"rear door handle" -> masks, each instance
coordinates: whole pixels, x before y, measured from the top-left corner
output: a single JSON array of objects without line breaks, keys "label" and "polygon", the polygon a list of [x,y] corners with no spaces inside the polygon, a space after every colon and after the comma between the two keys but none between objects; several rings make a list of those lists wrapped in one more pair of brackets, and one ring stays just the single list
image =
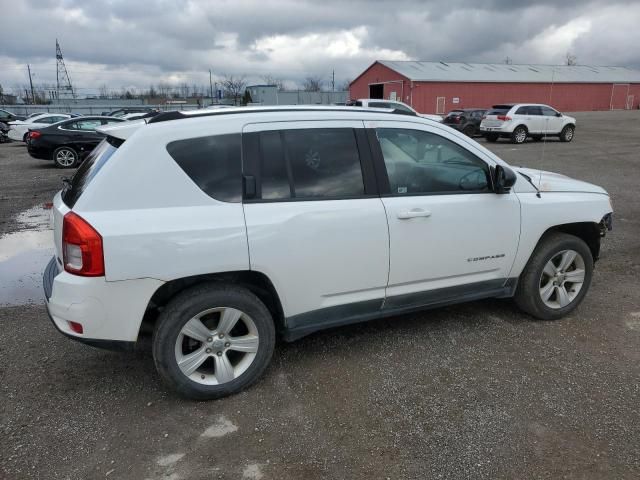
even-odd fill
[{"label": "rear door handle", "polygon": [[410,210],[402,210],[397,212],[397,218],[403,220],[414,218],[423,217],[430,217],[432,212],[419,208],[414,208]]}]

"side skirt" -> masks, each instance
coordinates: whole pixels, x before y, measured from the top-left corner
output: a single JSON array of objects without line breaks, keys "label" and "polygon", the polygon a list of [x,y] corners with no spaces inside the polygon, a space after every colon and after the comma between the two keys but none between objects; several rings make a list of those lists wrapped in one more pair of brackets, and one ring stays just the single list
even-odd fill
[{"label": "side skirt", "polygon": [[366,301],[353,304],[342,305],[320,309],[285,318],[285,328],[283,332],[283,339],[289,343],[317,331],[361,322],[461,303],[489,298],[504,298],[513,296],[517,285],[517,278],[509,278],[476,283],[398,296]]}]

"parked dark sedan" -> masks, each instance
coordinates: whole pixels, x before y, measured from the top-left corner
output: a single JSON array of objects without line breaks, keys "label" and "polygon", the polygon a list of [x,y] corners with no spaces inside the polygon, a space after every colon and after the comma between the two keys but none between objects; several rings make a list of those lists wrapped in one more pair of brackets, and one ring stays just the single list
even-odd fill
[{"label": "parked dark sedan", "polygon": [[487,110],[486,109],[472,108],[468,108],[464,109],[459,109],[453,110],[444,118],[443,123],[464,133],[469,136],[473,136],[479,133],[479,127],[483,116]]},{"label": "parked dark sedan", "polygon": [[85,116],[62,121],[47,127],[31,130],[27,140],[28,153],[35,158],[49,160],[53,160],[56,166],[60,168],[72,168],[77,166],[98,144],[105,137],[95,130],[101,126],[124,121],[119,118],[96,116]]}]

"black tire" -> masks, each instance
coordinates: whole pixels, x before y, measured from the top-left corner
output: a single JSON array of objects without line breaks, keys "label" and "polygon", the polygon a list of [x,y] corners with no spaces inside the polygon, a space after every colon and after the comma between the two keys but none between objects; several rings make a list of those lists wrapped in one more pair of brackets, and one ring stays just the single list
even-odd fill
[{"label": "black tire", "polygon": [[[520,277],[514,299],[519,308],[530,315],[541,320],[556,320],[566,315],[572,311],[581,303],[589,288],[592,277],[594,265],[592,254],[586,243],[581,239],[572,235],[558,232],[553,232],[543,236],[533,253]],[[551,308],[543,302],[540,292],[541,278],[546,264],[555,256],[565,250],[572,250],[578,253],[583,259],[585,272],[582,287],[574,299],[564,308]]]},{"label": "black tire", "polygon": [[515,128],[511,134],[511,142],[515,144],[521,144],[525,142],[528,135],[528,132],[526,127],[522,125],[520,125]]},{"label": "black tire", "polygon": [[491,133],[487,133],[486,135],[485,133],[485,137],[488,142],[492,142],[492,143],[497,141],[499,137],[499,134]]},{"label": "black tire", "polygon": [[[224,397],[238,392],[252,385],[262,375],[269,363],[275,346],[275,327],[270,312],[257,296],[243,287],[213,283],[205,283],[190,288],[180,293],[172,299],[161,313],[156,324],[153,337],[153,356],[156,368],[164,382],[185,397],[196,400],[209,400]],[[201,311],[216,307],[231,307],[246,313],[252,320],[257,328],[259,339],[259,343],[255,358],[248,368],[236,378],[220,385],[205,385],[192,380],[181,371],[176,358],[176,342],[184,325]]]},{"label": "black tire", "polygon": [[476,128],[472,125],[468,125],[463,128],[462,133],[470,137],[472,137],[474,136],[476,132]]},{"label": "black tire", "polygon": [[29,135],[29,132],[28,132],[24,134],[23,137],[22,141],[25,143],[26,143]]},{"label": "black tire", "polygon": [[543,135],[532,135],[532,139],[537,142],[542,140],[543,139]]},{"label": "black tire", "polygon": [[566,125],[562,130],[560,134],[560,141],[563,142],[571,142],[575,134],[575,127],[571,125]]},{"label": "black tire", "polygon": [[[53,160],[56,167],[61,168],[73,168],[77,166],[79,162],[79,157],[77,152],[72,147],[64,146],[56,149],[53,154]],[[63,158],[70,158],[69,164],[61,159]]]}]

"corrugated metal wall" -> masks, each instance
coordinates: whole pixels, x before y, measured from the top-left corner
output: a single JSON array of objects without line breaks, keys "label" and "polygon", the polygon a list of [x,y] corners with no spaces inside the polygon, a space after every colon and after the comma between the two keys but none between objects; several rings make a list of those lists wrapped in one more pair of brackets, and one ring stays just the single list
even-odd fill
[{"label": "corrugated metal wall", "polygon": [[[396,72],[380,64],[376,63],[366,71],[351,84],[350,98],[369,98],[369,84],[384,83],[384,98],[388,99],[394,97],[411,105],[420,113],[443,113],[455,108],[486,107],[499,103],[527,102],[548,104],[561,111],[583,111],[636,108],[640,105],[640,84],[602,84],[498,83],[426,82],[411,82]],[[437,112],[439,96],[440,107],[444,107],[441,112]]]}]

